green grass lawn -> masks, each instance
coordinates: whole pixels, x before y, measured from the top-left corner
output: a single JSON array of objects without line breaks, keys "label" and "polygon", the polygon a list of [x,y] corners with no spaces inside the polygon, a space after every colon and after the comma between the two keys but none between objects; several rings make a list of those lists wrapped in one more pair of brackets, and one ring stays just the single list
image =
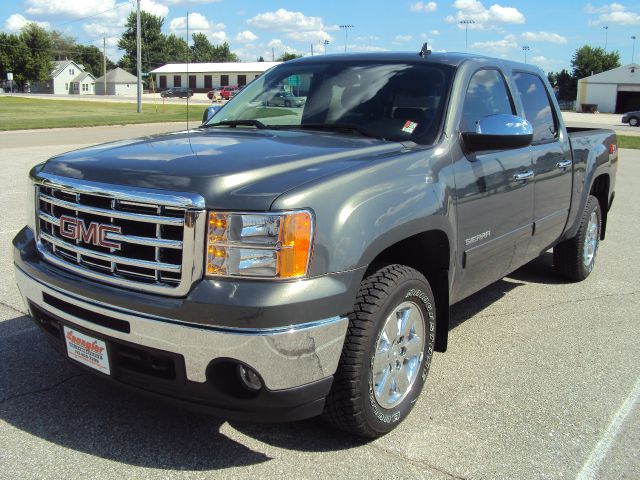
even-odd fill
[{"label": "green grass lawn", "polygon": [[618,142],[618,148],[640,149],[640,136],[619,135],[617,136]]},{"label": "green grass lawn", "polygon": [[[36,129],[43,128],[78,127],[133,124],[140,123],[157,123],[186,121],[187,109],[186,105],[163,105],[143,104],[141,114],[136,113],[136,103],[129,103],[36,99],[2,96],[0,100],[0,130]],[[199,125],[206,105],[192,104],[189,108],[189,120]]]}]

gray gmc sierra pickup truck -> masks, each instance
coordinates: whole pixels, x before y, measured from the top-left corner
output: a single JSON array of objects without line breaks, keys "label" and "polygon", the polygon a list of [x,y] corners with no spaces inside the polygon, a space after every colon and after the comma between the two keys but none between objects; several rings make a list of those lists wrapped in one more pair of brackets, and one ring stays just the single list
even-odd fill
[{"label": "gray gmc sierra pickup truck", "polygon": [[[584,280],[591,272],[613,198],[618,158],[615,134],[608,130],[567,130],[545,75],[534,66],[472,55],[423,52],[317,56],[286,62],[258,77],[205,124],[189,131],[105,144],[56,156],[32,169],[33,193],[29,224],[13,240],[17,283],[32,317],[58,349],[80,367],[131,388],[229,418],[274,421],[294,420],[322,414],[333,425],[357,435],[374,438],[391,430],[409,414],[425,383],[434,351],[446,350],[450,306],[506,275],[553,247],[554,268],[569,281]],[[303,106],[271,106],[264,100],[284,91],[304,99]]]}]

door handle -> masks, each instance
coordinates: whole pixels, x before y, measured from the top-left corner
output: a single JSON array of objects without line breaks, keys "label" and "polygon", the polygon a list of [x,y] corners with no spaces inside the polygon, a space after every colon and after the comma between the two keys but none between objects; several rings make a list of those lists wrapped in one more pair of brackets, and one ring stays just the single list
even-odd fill
[{"label": "door handle", "polygon": [[563,160],[558,162],[557,161],[556,167],[562,170],[569,168],[572,164],[572,161],[570,160]]},{"label": "door handle", "polygon": [[534,178],[534,174],[533,170],[527,170],[527,171],[515,173],[513,177],[515,181],[523,182],[523,183],[530,179]]}]

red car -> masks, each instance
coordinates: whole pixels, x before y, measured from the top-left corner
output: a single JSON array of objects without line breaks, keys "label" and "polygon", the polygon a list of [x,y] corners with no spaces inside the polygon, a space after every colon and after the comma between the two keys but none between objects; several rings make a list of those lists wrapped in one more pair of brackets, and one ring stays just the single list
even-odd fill
[{"label": "red car", "polygon": [[230,96],[231,92],[237,90],[237,86],[225,86],[221,88],[220,93],[221,97],[226,100],[228,100]]},{"label": "red car", "polygon": [[211,100],[217,100],[221,99],[220,88],[214,88],[214,89],[210,91],[207,93],[207,97]]}]

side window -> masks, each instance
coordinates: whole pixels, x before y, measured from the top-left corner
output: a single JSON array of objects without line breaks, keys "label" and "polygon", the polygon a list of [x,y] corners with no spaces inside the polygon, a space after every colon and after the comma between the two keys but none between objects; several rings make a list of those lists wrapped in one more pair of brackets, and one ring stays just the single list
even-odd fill
[{"label": "side window", "polygon": [[495,114],[513,114],[513,107],[503,76],[496,70],[480,70],[474,74],[469,84],[464,101],[460,131],[465,132],[475,132],[477,123],[481,119],[487,116]]},{"label": "side window", "polygon": [[546,89],[541,79],[537,75],[522,72],[518,72],[513,75],[517,90],[522,102],[526,119],[531,123],[534,133],[533,142],[542,142],[552,140],[556,137],[557,127]]}]

